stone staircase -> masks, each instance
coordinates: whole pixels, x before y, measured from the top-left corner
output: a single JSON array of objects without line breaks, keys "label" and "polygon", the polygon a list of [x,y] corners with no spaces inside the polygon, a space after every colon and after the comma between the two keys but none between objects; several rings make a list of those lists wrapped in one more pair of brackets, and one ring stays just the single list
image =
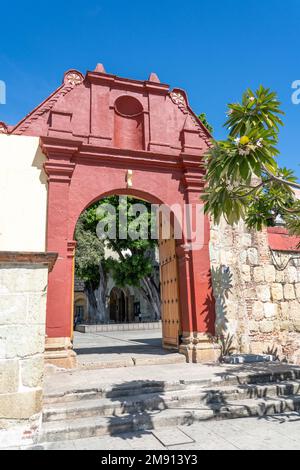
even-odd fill
[{"label": "stone staircase", "polygon": [[124,433],[190,424],[204,420],[241,418],[243,417],[266,416],[295,411],[300,411],[300,368],[295,368],[274,372],[252,373],[225,376],[216,382],[205,383],[203,380],[181,381],[167,383],[159,381],[134,381],[120,385],[69,392],[62,394],[45,395],[42,434],[39,442],[48,442]]}]

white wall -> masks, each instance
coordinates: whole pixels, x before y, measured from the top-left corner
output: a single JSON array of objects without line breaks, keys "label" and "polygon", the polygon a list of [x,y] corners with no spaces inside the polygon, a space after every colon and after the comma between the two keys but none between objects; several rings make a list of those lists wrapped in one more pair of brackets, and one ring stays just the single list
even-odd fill
[{"label": "white wall", "polygon": [[39,147],[39,137],[0,135],[0,251],[45,251],[47,196],[47,179],[43,169],[45,158]]}]

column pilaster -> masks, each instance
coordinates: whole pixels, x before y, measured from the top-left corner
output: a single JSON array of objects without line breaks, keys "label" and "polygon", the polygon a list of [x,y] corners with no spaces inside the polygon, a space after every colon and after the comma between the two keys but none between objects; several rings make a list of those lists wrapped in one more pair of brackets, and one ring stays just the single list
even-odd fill
[{"label": "column pilaster", "polygon": [[74,275],[73,268],[74,262],[75,242],[69,239],[68,227],[69,213],[69,194],[72,177],[76,164],[71,160],[78,150],[79,143],[75,141],[60,140],[47,137],[41,139],[41,146],[48,159],[44,165],[48,180],[47,246],[47,250],[58,252],[58,260],[53,270],[49,275],[47,303],[46,332],[46,351],[45,360],[60,367],[74,367],[76,363],[76,353],[72,350],[73,322],[73,279]]},{"label": "column pilaster", "polygon": [[[204,186],[204,171],[199,164],[199,157],[191,154],[182,154],[183,175],[181,183],[185,198],[185,204],[189,209],[191,230],[189,234],[185,229],[183,244],[178,250],[178,257],[182,277],[186,276],[186,292],[182,292],[182,321],[183,331],[180,352],[185,354],[189,362],[214,362],[218,360],[220,355],[220,348],[216,343],[214,338],[215,332],[215,302],[213,294],[209,249],[210,233],[209,217],[204,214],[204,206],[200,199]],[[201,224],[197,228],[196,221],[197,216]],[[180,285],[184,285],[182,278]]]}]

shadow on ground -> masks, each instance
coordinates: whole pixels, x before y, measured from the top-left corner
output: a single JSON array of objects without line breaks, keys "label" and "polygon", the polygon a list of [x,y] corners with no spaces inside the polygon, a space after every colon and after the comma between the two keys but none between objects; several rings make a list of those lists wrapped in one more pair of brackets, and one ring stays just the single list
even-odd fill
[{"label": "shadow on ground", "polygon": [[[177,410],[170,422],[159,423],[164,426],[189,426],[198,421],[204,422],[213,419],[250,418],[281,423],[300,421],[300,401],[289,400],[291,395],[300,395],[300,381],[298,387],[289,383],[289,369],[287,368],[287,381],[275,375],[276,367],[260,364],[259,369],[249,365],[225,368],[224,372],[215,374],[215,378],[219,377],[226,380],[233,376],[237,379],[234,385],[229,381],[226,389],[222,390],[222,386],[218,385],[204,388],[189,388],[190,383],[183,381],[178,386],[178,390],[170,390],[165,382],[147,381],[129,381],[121,385],[113,386],[107,397],[116,403],[115,414],[110,417],[109,430],[110,435],[117,435],[124,439],[132,439],[133,435],[120,434],[125,430],[129,433],[134,433],[134,437],[143,437],[144,433],[155,429],[155,422],[161,416],[164,410]],[[265,381],[268,386],[264,386],[264,375],[267,371],[270,379]],[[250,407],[242,401],[249,399],[253,400]],[[126,397],[126,390],[134,390],[131,394]],[[250,376],[245,384],[245,375],[251,374]],[[258,379],[260,383],[256,387],[255,383]],[[270,385],[273,392],[269,395]]]},{"label": "shadow on ground", "polygon": [[[106,343],[111,339],[112,342],[123,342],[124,345],[113,344],[111,345],[99,345],[95,346],[94,344],[85,346],[85,344],[78,345],[79,341],[75,341],[74,350],[78,355],[99,354],[99,355],[128,354],[134,355],[139,354],[159,355],[166,356],[174,353],[175,351],[164,350],[162,346],[162,337],[154,338],[132,338],[122,339],[122,338],[105,335],[103,339]],[[101,338],[101,335],[94,335],[94,341],[100,342]]]},{"label": "shadow on ground", "polygon": [[[145,434],[154,429],[154,415],[158,416],[163,410],[168,409],[163,395],[166,387],[166,383],[162,381],[144,381],[132,381],[114,386],[106,396],[112,401],[116,401],[118,411],[110,418],[109,429],[109,433],[112,437],[117,435],[121,438],[125,439],[142,438]],[[131,395],[124,398],[123,394],[126,393],[126,390],[136,390],[137,396]],[[127,433],[135,433],[133,434],[121,434],[125,428]],[[155,392],[155,398],[149,394]],[[130,423],[130,427],[128,429],[128,423]]]}]

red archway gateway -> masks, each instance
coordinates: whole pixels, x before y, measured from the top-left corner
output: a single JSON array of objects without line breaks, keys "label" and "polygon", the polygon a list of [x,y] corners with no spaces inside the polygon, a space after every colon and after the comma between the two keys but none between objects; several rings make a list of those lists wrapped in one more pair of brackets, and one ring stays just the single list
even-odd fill
[{"label": "red archway gateway", "polygon": [[[170,207],[176,204],[183,208],[188,203],[196,210],[203,187],[203,170],[201,166],[201,157],[208,148],[210,135],[189,107],[185,93],[177,89],[170,92],[169,87],[160,83],[156,75],[152,73],[148,81],[129,80],[106,74],[102,66],[98,66],[94,72],[88,72],[84,78],[79,72],[71,71],[65,74],[63,85],[47,100],[16,127],[12,133],[18,134],[37,135],[41,137],[41,147],[47,158],[45,169],[48,176],[47,250],[59,254],[57,262],[49,278],[47,305],[47,357],[51,362],[64,366],[73,366],[75,355],[71,348],[73,272],[75,244],[73,237],[75,226],[81,212],[93,202],[108,194],[116,193],[129,194],[146,199],[151,202],[161,202]],[[187,240],[176,241],[176,251],[179,274],[179,282],[182,338],[180,348],[190,361],[215,360],[218,354],[210,338],[214,333],[215,312],[210,273],[209,244],[209,222],[206,216],[203,220],[204,241],[197,249],[191,250]]]}]

